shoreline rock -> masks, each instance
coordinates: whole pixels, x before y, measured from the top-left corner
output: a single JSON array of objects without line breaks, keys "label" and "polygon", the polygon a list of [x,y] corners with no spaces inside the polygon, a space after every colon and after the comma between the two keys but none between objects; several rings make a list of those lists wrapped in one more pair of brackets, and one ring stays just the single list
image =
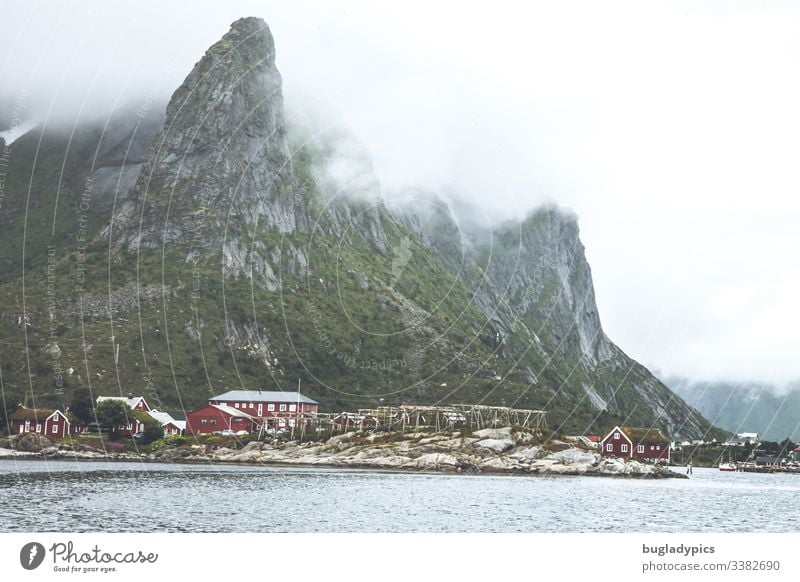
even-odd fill
[{"label": "shoreline rock", "polygon": [[39,451],[0,448],[0,458],[97,460],[104,459],[123,461],[127,460],[190,464],[207,463],[254,465],[314,466],[367,469],[444,472],[460,474],[505,474],[526,475],[605,476],[621,478],[688,478],[684,474],[671,471],[668,467],[637,461],[603,456],[598,452],[583,449],[561,443],[557,446],[535,444],[534,436],[507,428],[485,429],[466,437],[456,432],[363,435],[353,432],[334,437],[324,442],[306,442],[273,443],[253,441],[240,448],[207,444],[189,444],[173,447],[165,447],[150,453],[106,452],[92,447],[56,445],[40,436],[34,447]]}]

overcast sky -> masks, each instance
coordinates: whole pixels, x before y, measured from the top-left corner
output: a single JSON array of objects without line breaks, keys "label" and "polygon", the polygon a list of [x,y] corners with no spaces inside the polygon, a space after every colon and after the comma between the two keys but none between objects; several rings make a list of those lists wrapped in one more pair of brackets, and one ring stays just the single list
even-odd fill
[{"label": "overcast sky", "polygon": [[554,202],[576,211],[593,273],[601,318],[608,335],[630,354],[652,368],[697,379],[784,381],[800,378],[800,321],[796,296],[800,281],[800,74],[800,7],[797,3],[711,2],[543,2],[523,10],[497,2],[440,4],[404,1],[382,10],[378,3],[237,1],[171,4],[164,2],[22,2],[0,1],[3,43],[0,47],[0,93],[13,97],[26,90],[38,117],[85,115],[152,95],[167,97],[211,44],[240,16],[263,16],[274,34],[289,116],[304,110],[323,111],[329,122],[349,128],[370,150],[387,195],[410,185],[459,186],[494,217],[521,216],[541,203]]}]

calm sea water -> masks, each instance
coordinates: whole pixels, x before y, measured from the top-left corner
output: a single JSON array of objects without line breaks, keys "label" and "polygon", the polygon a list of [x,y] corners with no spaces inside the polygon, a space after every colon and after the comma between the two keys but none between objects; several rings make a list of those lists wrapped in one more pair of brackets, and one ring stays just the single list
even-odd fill
[{"label": "calm sea water", "polygon": [[466,476],[434,474],[413,474],[355,470],[87,462],[4,461],[0,461],[0,531],[261,532],[747,532],[755,531],[778,532],[800,531],[795,505],[800,493],[800,475],[772,475],[731,473],[695,468],[692,480],[629,480],[582,477]]}]

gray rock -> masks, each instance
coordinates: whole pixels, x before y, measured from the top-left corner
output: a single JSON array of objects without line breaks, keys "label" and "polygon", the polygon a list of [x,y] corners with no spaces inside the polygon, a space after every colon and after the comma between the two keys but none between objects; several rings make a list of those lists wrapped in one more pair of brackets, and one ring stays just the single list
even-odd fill
[{"label": "gray rock", "polygon": [[512,440],[508,439],[487,438],[477,442],[473,446],[477,449],[481,449],[497,454],[505,452],[513,448],[514,444]]},{"label": "gray rock", "polygon": [[23,452],[40,452],[44,448],[49,446],[53,443],[44,436],[34,433],[25,433],[11,436],[12,445],[15,450]]},{"label": "gray rock", "polygon": [[590,452],[575,448],[571,448],[566,450],[556,452],[547,456],[547,458],[556,462],[566,465],[581,464],[593,466],[599,462],[600,456],[598,453]]},{"label": "gray rock", "polygon": [[481,439],[493,439],[510,440],[512,437],[512,432],[510,427],[504,427],[502,428],[488,428],[476,431],[472,433],[472,436]]}]

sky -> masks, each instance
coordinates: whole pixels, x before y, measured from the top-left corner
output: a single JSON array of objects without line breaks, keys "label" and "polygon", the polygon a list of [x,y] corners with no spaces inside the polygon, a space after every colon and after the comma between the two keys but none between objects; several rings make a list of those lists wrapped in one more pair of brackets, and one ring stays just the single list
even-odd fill
[{"label": "sky", "polygon": [[376,2],[293,2],[245,1],[170,3],[145,0],[113,2],[0,1],[4,37],[0,52],[0,94],[29,101],[28,113],[45,122],[90,117],[127,103],[167,98],[209,46],[240,16],[260,16],[268,22],[275,38],[289,119],[319,113],[327,124],[352,132],[369,151],[386,197],[413,186],[459,190],[493,220],[520,218],[540,204],[555,203],[576,212],[593,274],[600,316],[607,334],[627,353],[665,375],[681,375],[697,380],[759,381],[780,384],[800,378],[800,322],[795,295],[800,283],[800,173],[796,169],[800,151],[800,4],[787,2],[534,2],[523,8],[510,2],[438,3],[407,1],[387,8]]}]

